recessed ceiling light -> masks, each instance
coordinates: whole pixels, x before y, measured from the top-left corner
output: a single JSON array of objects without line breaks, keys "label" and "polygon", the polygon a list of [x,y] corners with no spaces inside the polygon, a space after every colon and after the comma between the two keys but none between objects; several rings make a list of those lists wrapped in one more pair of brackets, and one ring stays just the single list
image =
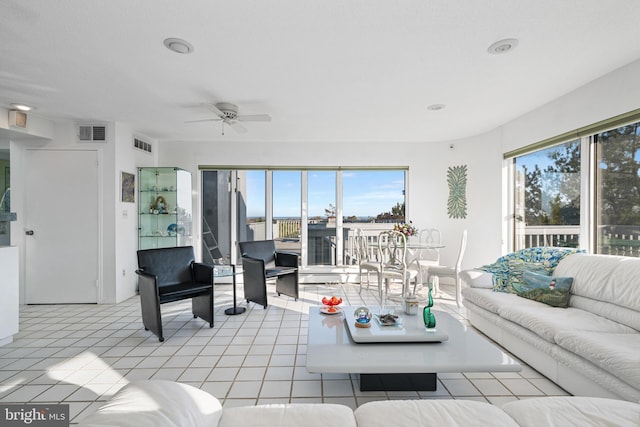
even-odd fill
[{"label": "recessed ceiling light", "polygon": [[12,103],[11,106],[14,109],[22,111],[29,111],[33,109],[33,107],[28,106],[28,105],[16,103]]},{"label": "recessed ceiling light", "polygon": [[428,110],[432,111],[436,111],[443,110],[446,106],[443,104],[432,104],[427,107]]},{"label": "recessed ceiling light", "polygon": [[176,38],[168,38],[164,40],[164,44],[168,49],[181,54],[188,54],[194,51],[194,47],[190,43],[182,39]]},{"label": "recessed ceiling light", "polygon": [[494,54],[502,54],[511,51],[516,48],[519,42],[517,39],[510,38],[512,39],[506,39],[498,41],[494,43],[487,49],[489,53]]}]

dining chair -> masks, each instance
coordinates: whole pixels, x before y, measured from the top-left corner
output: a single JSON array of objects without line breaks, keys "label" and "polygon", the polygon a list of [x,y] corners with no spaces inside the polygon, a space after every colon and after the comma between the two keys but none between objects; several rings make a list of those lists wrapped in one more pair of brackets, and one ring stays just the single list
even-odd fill
[{"label": "dining chair", "polygon": [[381,306],[384,306],[385,295],[388,294],[390,281],[395,280],[402,282],[402,291],[401,295],[405,295],[409,288],[411,280],[417,278],[417,271],[409,269],[406,262],[406,252],[407,248],[405,235],[397,231],[389,230],[381,232],[378,236],[378,247],[380,259],[380,270],[378,273],[378,288]]},{"label": "dining chair", "polygon": [[372,252],[368,241],[368,237],[364,235],[363,229],[355,229],[355,250],[357,254],[359,269],[359,281],[360,287],[359,292],[362,292],[362,278],[363,272],[366,272],[367,289],[369,287],[370,279],[369,272],[375,272],[377,277],[380,270],[380,263],[378,257]]},{"label": "dining chair", "polygon": [[460,307],[461,297],[461,281],[460,276],[462,260],[465,252],[467,241],[467,230],[463,230],[462,236],[458,255],[455,266],[451,267],[447,266],[429,266],[427,269],[427,280],[430,287],[434,285],[437,286],[434,290],[437,295],[439,292],[439,284],[431,280],[434,278],[450,277],[455,279],[456,293],[455,297],[457,306]]},{"label": "dining chair", "polygon": [[[441,233],[439,229],[435,228],[421,229],[418,235],[418,248],[414,257],[408,268],[417,270],[417,279],[414,286],[413,293],[415,294],[418,283],[423,285],[429,282],[424,280],[426,278],[427,274],[426,270],[431,266],[436,266],[440,265],[440,252],[438,246],[441,245]],[[433,278],[436,288],[437,288],[438,277]],[[434,246],[433,248],[428,246]]]}]

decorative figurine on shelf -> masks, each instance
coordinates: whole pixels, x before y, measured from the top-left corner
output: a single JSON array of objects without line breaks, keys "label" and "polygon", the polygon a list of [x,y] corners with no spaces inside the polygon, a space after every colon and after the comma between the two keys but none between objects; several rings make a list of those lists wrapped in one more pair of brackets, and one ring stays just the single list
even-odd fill
[{"label": "decorative figurine on shelf", "polygon": [[372,315],[370,310],[366,307],[358,307],[354,312],[355,322],[355,326],[359,328],[367,328],[371,327],[371,321]]},{"label": "decorative figurine on shelf", "polygon": [[151,206],[153,213],[164,214],[162,213],[168,212],[169,208],[163,196],[157,196],[156,200],[155,201]]},{"label": "decorative figurine on shelf", "polygon": [[428,297],[428,301],[427,305],[423,308],[423,319],[425,326],[428,330],[435,330],[436,325],[436,321],[435,316],[431,311],[431,307],[433,307],[432,289],[429,286]]}]

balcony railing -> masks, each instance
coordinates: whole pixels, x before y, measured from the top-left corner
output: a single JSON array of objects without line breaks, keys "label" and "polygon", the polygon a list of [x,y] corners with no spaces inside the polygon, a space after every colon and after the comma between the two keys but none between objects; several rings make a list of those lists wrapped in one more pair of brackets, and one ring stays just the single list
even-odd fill
[{"label": "balcony railing", "polygon": [[[572,247],[579,247],[580,226],[529,226],[524,228],[523,232],[516,233],[517,244],[515,248],[519,249],[541,246]],[[604,226],[599,230],[596,253],[634,257],[640,257],[640,226]]]},{"label": "balcony railing", "polygon": [[[516,249],[520,249],[541,246],[567,247],[579,247],[580,226],[529,226],[521,228],[516,234]],[[636,257],[640,257],[640,226],[608,226],[600,229],[599,233],[597,253]],[[377,249],[377,238],[380,232],[392,228],[392,223],[357,222],[343,224],[344,247],[343,264],[348,265],[358,265],[353,229],[361,229],[363,234],[367,239],[371,250]],[[310,242],[308,247],[313,247],[312,253],[314,259],[310,259],[310,264],[335,264],[336,251],[335,238],[335,233],[327,233],[327,229],[333,227],[327,223],[327,228],[323,231],[320,226],[317,230],[311,230],[308,237]],[[301,220],[274,220],[273,233],[275,238],[286,239],[299,239],[301,234]],[[265,223],[253,224],[257,236],[263,235]]]}]

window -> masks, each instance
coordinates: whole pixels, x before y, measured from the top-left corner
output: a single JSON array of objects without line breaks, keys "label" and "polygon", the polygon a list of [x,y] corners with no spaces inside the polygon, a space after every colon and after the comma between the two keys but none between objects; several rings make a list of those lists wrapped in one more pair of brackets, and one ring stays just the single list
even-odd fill
[{"label": "window", "polygon": [[536,246],[554,246],[581,247],[595,253],[640,257],[640,123],[638,119],[640,112],[636,111],[569,133],[573,138],[566,135],[556,138],[566,140],[552,145],[549,141],[536,144],[539,149],[505,156],[513,165],[513,232],[512,246],[514,250]]},{"label": "window", "polygon": [[249,170],[247,171],[239,171],[236,182],[237,186],[237,223],[244,225],[239,227],[237,235],[238,242],[247,241],[264,240],[268,238],[268,232],[266,226],[266,170]]},{"label": "window", "polygon": [[274,222],[273,232],[277,250],[295,253],[301,255],[301,171],[274,171],[272,177],[273,183],[272,188],[273,224]]},{"label": "window", "polygon": [[595,135],[596,151],[596,171],[597,175],[596,216],[597,229],[596,238],[596,253],[632,256],[640,257],[640,122],[599,133]]},{"label": "window", "polygon": [[[268,239],[274,239],[279,250],[300,253],[302,266],[337,266],[357,264],[352,250],[355,229],[362,229],[366,236],[377,237],[380,231],[394,227],[394,223],[404,221],[405,203],[405,169],[372,169],[367,170],[285,169],[208,170],[203,168],[202,176],[203,236],[203,251],[215,244],[221,249],[225,258],[237,263],[240,257],[231,250],[240,241]],[[216,242],[210,242],[212,236]]]},{"label": "window", "polygon": [[337,232],[336,189],[336,171],[309,171],[308,176],[308,218],[307,222],[308,236],[308,265],[336,265],[337,242],[336,238]]},{"label": "window", "polygon": [[515,250],[538,246],[564,246],[577,247],[579,242],[580,222],[580,198],[581,188],[580,171],[581,159],[580,139],[514,158],[516,183],[515,206]]}]

